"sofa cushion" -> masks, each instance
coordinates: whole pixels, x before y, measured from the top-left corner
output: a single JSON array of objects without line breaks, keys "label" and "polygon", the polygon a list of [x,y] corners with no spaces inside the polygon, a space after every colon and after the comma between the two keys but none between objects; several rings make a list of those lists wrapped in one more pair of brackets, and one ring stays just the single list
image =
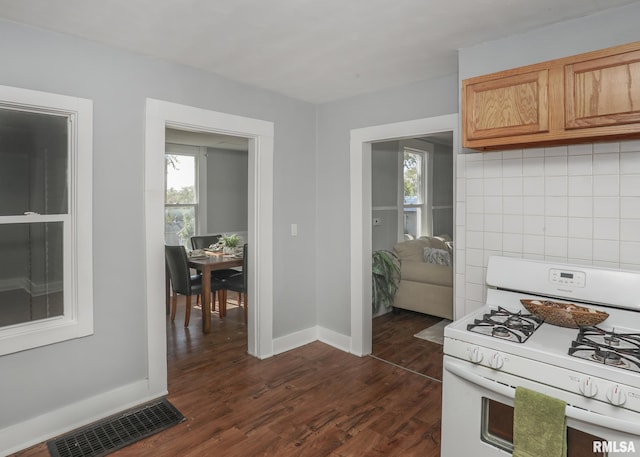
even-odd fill
[{"label": "sofa cushion", "polygon": [[410,240],[401,242],[396,244],[393,249],[394,251],[402,261],[416,261],[423,262],[424,254],[424,247],[430,247],[430,241],[427,239],[417,239],[415,240]]},{"label": "sofa cushion", "polygon": [[422,261],[414,262],[412,261],[402,262],[401,271],[401,281],[408,281],[445,286],[452,286],[453,282],[453,270],[451,267],[447,266],[425,263]]}]

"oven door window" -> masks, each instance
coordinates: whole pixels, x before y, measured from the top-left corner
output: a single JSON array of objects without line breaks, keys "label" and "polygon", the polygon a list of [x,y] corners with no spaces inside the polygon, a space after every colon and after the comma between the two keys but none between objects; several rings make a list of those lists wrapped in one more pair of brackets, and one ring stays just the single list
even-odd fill
[{"label": "oven door window", "polygon": [[[512,406],[506,405],[488,398],[482,398],[482,405],[481,440],[493,446],[511,453],[513,450],[513,425],[514,411]],[[608,453],[600,452],[593,452],[593,441],[603,441],[603,438],[592,435],[567,426],[567,457],[583,457],[587,455],[591,456],[606,457]]]}]

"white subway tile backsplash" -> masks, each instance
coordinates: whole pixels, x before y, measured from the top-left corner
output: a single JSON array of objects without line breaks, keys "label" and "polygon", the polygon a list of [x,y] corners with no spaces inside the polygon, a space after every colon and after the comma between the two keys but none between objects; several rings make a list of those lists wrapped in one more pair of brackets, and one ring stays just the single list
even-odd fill
[{"label": "white subway tile backsplash", "polygon": [[503,195],[502,184],[502,179],[490,178],[483,180],[484,195],[493,196],[499,196]]},{"label": "white subway tile backsplash", "polygon": [[620,158],[620,174],[636,174],[640,173],[640,152],[634,152],[629,152],[621,153]]},{"label": "white subway tile backsplash", "polygon": [[544,165],[545,169],[545,176],[566,176],[568,172],[567,156],[553,156],[551,157],[545,157]]},{"label": "white subway tile backsplash", "polygon": [[483,249],[469,248],[466,251],[466,259],[467,265],[484,266],[483,255]]},{"label": "white subway tile backsplash", "polygon": [[532,157],[527,154],[523,159],[523,176],[544,176],[544,157]]},{"label": "white subway tile backsplash", "polygon": [[568,176],[568,196],[591,196],[593,191],[593,187],[592,176]]},{"label": "white subway tile backsplash", "polygon": [[597,143],[593,144],[593,148],[594,154],[617,152],[621,151],[620,150],[620,144],[619,142],[616,142],[612,143]]},{"label": "white subway tile backsplash", "polygon": [[592,169],[592,155],[570,155],[568,158],[568,173],[570,176],[585,175],[591,175],[593,170]]},{"label": "white subway tile backsplash", "polygon": [[467,159],[465,168],[466,178],[483,178],[483,173],[484,168],[483,166],[483,162],[470,160]]},{"label": "white subway tile backsplash", "polygon": [[617,268],[640,270],[640,141],[627,141],[496,152],[465,157],[463,183],[458,182],[457,233],[456,250],[464,255],[456,260],[464,259],[464,269],[456,269],[456,296],[475,306],[484,301],[486,262],[491,255],[498,255]]},{"label": "white subway tile backsplash", "polygon": [[[640,242],[640,219],[620,219],[620,240],[627,241]],[[640,259],[638,259],[638,263],[640,263]]]},{"label": "white subway tile backsplash", "polygon": [[523,196],[504,196],[503,199],[503,214],[511,214],[516,215],[523,214]]},{"label": "white subway tile backsplash", "polygon": [[620,151],[623,152],[640,152],[640,140],[630,140],[632,141],[627,141],[621,142],[620,147]]},{"label": "white subway tile backsplash", "polygon": [[523,254],[530,254],[535,255],[544,256],[544,251],[545,241],[544,236],[540,235],[526,235],[526,233],[523,237]]},{"label": "white subway tile backsplash", "polygon": [[589,197],[568,197],[568,215],[571,217],[592,217],[594,212],[593,205],[593,198]]},{"label": "white subway tile backsplash", "polygon": [[545,157],[563,156],[567,156],[568,152],[568,147],[566,146],[558,146],[556,147],[549,147],[545,148]]},{"label": "white subway tile backsplash", "polygon": [[467,196],[466,207],[467,213],[480,213],[484,212],[484,196],[471,196]]},{"label": "white subway tile backsplash", "polygon": [[568,217],[545,217],[544,221],[545,225],[544,232],[546,236],[561,237],[567,237],[568,231]]},{"label": "white subway tile backsplash", "polygon": [[545,236],[545,256],[547,257],[551,256],[566,259],[567,255],[568,243],[568,239],[565,237]]},{"label": "white subway tile backsplash", "polygon": [[466,215],[466,226],[467,230],[474,231],[484,231],[484,215],[481,213],[470,213]]},{"label": "white subway tile backsplash", "polygon": [[593,256],[592,241],[591,239],[573,238],[568,238],[568,258],[575,259],[580,259],[591,260]]},{"label": "white subway tile backsplash", "polygon": [[571,239],[578,238],[583,239],[587,239],[591,242],[593,235],[593,218],[573,217],[568,217],[568,237]]},{"label": "white subway tile backsplash", "polygon": [[593,174],[618,174],[620,165],[619,160],[619,153],[607,153],[605,154],[599,154],[593,156]]},{"label": "white subway tile backsplash", "polygon": [[467,230],[466,235],[466,245],[469,250],[469,248],[484,249],[483,241],[484,237],[482,231],[473,231]]},{"label": "white subway tile backsplash", "polygon": [[502,213],[503,207],[503,201],[502,197],[498,196],[484,196],[484,213],[491,213],[495,214]]},{"label": "white subway tile backsplash", "polygon": [[544,178],[539,176],[534,177],[523,177],[523,195],[544,195]]},{"label": "white subway tile backsplash", "polygon": [[545,196],[545,215],[550,216],[568,216],[568,197],[562,196]]},{"label": "white subway tile backsplash", "polygon": [[465,273],[468,281],[473,283],[482,284],[484,283],[484,269],[483,267],[467,265]]},{"label": "white subway tile backsplash", "polygon": [[620,246],[620,262],[628,265],[630,264],[634,264],[640,268],[640,242],[621,241]]},{"label": "white subway tile backsplash", "polygon": [[484,241],[483,248],[486,250],[484,251],[491,250],[499,252],[502,251],[502,233],[484,232]]},{"label": "white subway tile backsplash", "polygon": [[587,155],[591,156],[593,152],[593,145],[591,144],[581,144],[579,145],[572,145],[568,146],[568,153],[570,156],[573,155]]},{"label": "white subway tile backsplash", "polygon": [[488,232],[494,232],[503,233],[503,214],[484,214],[484,230]]},{"label": "white subway tile backsplash", "polygon": [[544,216],[529,215],[525,215],[523,219],[523,234],[544,235],[545,224],[545,220]]},{"label": "white subway tile backsplash", "polygon": [[565,174],[565,176],[551,176],[545,177],[545,195],[552,196],[562,196],[567,195],[567,188],[568,178]]},{"label": "white subway tile backsplash", "polygon": [[508,234],[508,233],[515,234],[523,234],[523,215],[506,215],[506,213],[503,217],[503,233]]},{"label": "white subway tile backsplash", "polygon": [[466,180],[466,192],[470,195],[484,195],[484,179],[480,178],[471,178]]},{"label": "white subway tile backsplash", "polygon": [[620,177],[617,175],[597,175],[593,177],[593,196],[616,196],[620,195]]},{"label": "white subway tile backsplash", "polygon": [[502,181],[502,191],[503,195],[508,196],[512,195],[513,196],[523,195],[523,177],[511,177],[507,178],[505,177]]},{"label": "white subway tile backsplash", "polygon": [[620,219],[614,218],[594,218],[593,223],[593,235],[594,239],[603,240],[620,240]]},{"label": "white subway tile backsplash", "polygon": [[593,212],[595,217],[601,217],[616,218],[620,217],[620,199],[617,197],[593,197]]},{"label": "white subway tile backsplash", "polygon": [[620,197],[620,217],[626,219],[636,219],[640,218],[640,197]]},{"label": "white subway tile backsplash", "polygon": [[640,196],[640,173],[635,175],[624,175],[620,176],[620,196]]},{"label": "white subway tile backsplash", "polygon": [[522,198],[522,210],[521,214],[534,215],[544,215],[545,207],[545,198],[541,196],[526,196]]},{"label": "white subway tile backsplash", "polygon": [[605,240],[601,240],[593,239],[593,254],[594,264],[596,261],[603,262],[614,263],[619,262],[619,249],[620,243],[619,241]]},{"label": "white subway tile backsplash", "polygon": [[522,253],[523,249],[523,234],[508,233],[504,233],[503,238],[503,249],[505,252],[518,253]]},{"label": "white subway tile backsplash", "polygon": [[521,159],[507,159],[502,161],[502,177],[522,177],[522,169],[523,163]]},{"label": "white subway tile backsplash", "polygon": [[502,178],[502,160],[486,160],[483,162],[484,178]]}]

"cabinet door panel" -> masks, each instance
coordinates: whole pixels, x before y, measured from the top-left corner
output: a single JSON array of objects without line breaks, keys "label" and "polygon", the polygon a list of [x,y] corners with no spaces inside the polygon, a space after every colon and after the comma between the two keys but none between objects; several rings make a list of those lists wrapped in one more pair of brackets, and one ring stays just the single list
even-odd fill
[{"label": "cabinet door panel", "polygon": [[466,138],[470,140],[511,136],[544,132],[548,131],[548,69],[465,85],[465,120]]},{"label": "cabinet door panel", "polygon": [[616,125],[640,122],[640,51],[630,52],[577,63],[565,66],[565,104],[566,110],[565,125],[566,129],[574,129]]}]

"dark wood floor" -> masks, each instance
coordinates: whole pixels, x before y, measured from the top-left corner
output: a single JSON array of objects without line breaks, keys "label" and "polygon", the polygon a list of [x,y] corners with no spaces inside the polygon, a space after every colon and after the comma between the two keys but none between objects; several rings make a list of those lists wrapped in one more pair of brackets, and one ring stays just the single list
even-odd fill
[{"label": "dark wood floor", "polygon": [[[225,322],[214,317],[212,334],[202,335],[200,314],[193,312],[189,329],[183,328],[184,308],[179,308],[176,323],[167,322],[169,399],[187,418],[185,422],[112,454],[116,456],[144,456],[165,457],[188,456],[327,456],[336,457],[359,456],[407,456],[439,457],[440,438],[441,383],[373,357],[357,357],[318,342],[261,361],[247,355],[246,330],[241,309],[230,309]],[[374,319],[374,355],[441,380],[442,362],[441,346],[414,338],[413,334],[437,322],[436,318],[403,311],[397,315],[387,315]],[[47,456],[46,446],[42,444],[17,454],[22,457]]]}]

